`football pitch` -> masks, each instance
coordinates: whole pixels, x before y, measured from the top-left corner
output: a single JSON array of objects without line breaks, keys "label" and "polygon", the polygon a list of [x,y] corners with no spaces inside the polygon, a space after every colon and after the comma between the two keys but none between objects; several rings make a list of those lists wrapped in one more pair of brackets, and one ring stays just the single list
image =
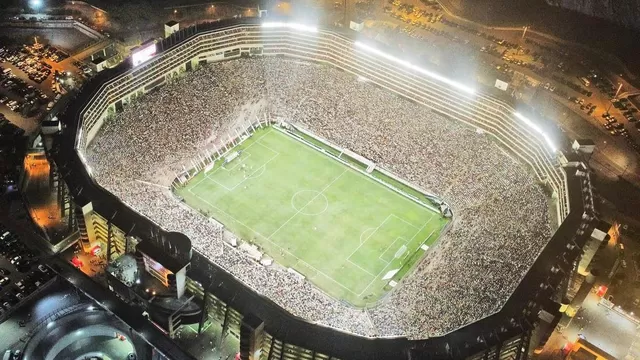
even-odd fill
[{"label": "football pitch", "polygon": [[202,171],[175,192],[190,206],[222,223],[242,240],[252,243],[281,265],[294,269],[328,294],[360,307],[374,302],[386,294],[416,263],[437,239],[447,222],[438,212],[392,189],[388,185],[398,188],[405,186],[375,171],[370,174],[333,157],[327,153],[340,154],[334,149],[313,144],[273,127],[256,130],[253,135],[229,151],[225,157],[229,160],[225,165],[221,159],[207,172]]}]

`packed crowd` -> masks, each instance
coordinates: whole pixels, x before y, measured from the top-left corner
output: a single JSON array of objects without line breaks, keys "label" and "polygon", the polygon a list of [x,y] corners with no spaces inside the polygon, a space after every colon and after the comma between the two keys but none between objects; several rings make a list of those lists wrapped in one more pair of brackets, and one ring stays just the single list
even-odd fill
[{"label": "packed crowd", "polygon": [[[550,238],[551,232],[546,195],[526,168],[501,149],[486,135],[333,68],[284,59],[259,58],[225,62],[198,68],[134,103],[105,124],[86,152],[98,183],[166,229],[185,233],[198,251],[262,294],[268,296],[293,314],[311,321],[367,336],[405,336],[419,338],[441,335],[498,311]],[[219,140],[235,123],[255,120],[256,112],[305,127],[318,135],[367,157],[383,167],[445,199],[451,206],[455,215],[451,226],[410,275],[376,307],[366,311],[355,309],[324,294],[311,284],[275,267],[265,267],[223,243],[221,228],[175,198],[168,188],[177,174],[190,167],[198,152]]]}]

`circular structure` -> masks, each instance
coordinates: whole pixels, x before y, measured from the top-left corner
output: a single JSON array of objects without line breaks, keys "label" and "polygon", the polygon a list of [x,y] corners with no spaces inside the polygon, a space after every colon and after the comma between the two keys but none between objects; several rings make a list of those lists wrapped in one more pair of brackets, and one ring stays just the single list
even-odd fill
[{"label": "circular structure", "polygon": [[329,204],[327,199],[325,195],[317,191],[313,190],[302,190],[296,193],[295,193],[291,200],[292,207],[299,213],[305,215],[318,215],[324,213],[327,209]]},{"label": "circular structure", "polygon": [[[468,354],[474,346],[484,348],[497,341],[492,332],[518,331],[536,322],[536,314],[549,290],[541,280],[549,273],[555,254],[538,257],[551,239],[555,250],[572,260],[577,254],[569,242],[580,222],[593,219],[578,202],[569,208],[568,180],[575,175],[557,166],[555,139],[508,105],[337,33],[293,24],[219,24],[199,28],[188,40],[163,43],[166,50],[147,65],[132,69],[123,67],[101,76],[69,113],[76,126],[65,143],[76,145],[64,154],[90,166],[92,176],[103,188],[136,211],[129,213],[144,226],[134,229],[156,228],[183,232],[193,245],[198,268],[207,269],[206,261],[224,271],[218,274],[244,294],[249,288],[266,298],[235,303],[240,306],[259,300],[262,306],[244,308],[240,311],[256,312],[279,337],[312,348],[335,352],[337,357],[360,358],[384,350],[373,343],[360,343],[361,339],[383,337],[387,355],[421,347],[447,357],[453,343]],[[399,177],[424,190],[408,195],[428,198],[436,211],[456,213],[444,234],[435,242],[419,246],[426,254],[401,282],[388,283],[389,294],[363,311],[319,292],[311,281],[299,281],[301,277],[258,264],[247,256],[222,246],[222,228],[162,189],[192,178],[201,182],[212,166],[201,153],[233,161],[230,151],[250,132],[269,123],[291,124],[329,142],[369,162],[361,171],[379,169],[388,178]],[[386,217],[356,228],[360,244],[386,232],[387,221],[402,224],[398,228],[420,230],[421,224],[393,212]],[[248,193],[237,206],[259,206],[251,181],[225,174],[215,178],[216,189]],[[305,210],[309,200],[319,218],[324,204],[311,193],[286,197],[294,208],[291,218]],[[380,247],[379,261],[390,263],[405,254],[408,236],[402,233],[388,248]],[[265,164],[273,158],[294,157],[265,142],[265,147],[250,154],[262,157]],[[353,188],[353,197],[366,200],[361,209],[377,203],[364,188]],[[254,231],[268,240],[285,225]],[[267,182],[272,192],[280,191],[279,183],[264,176],[254,181]],[[568,222],[561,235],[555,236],[552,224]],[[324,167],[318,167],[308,181],[326,174]],[[131,229],[130,222],[115,218],[112,223]],[[384,267],[380,274],[394,274],[394,267]],[[110,195],[99,195],[104,204],[114,200]],[[203,283],[209,281],[203,274],[191,274]],[[355,357],[347,346],[352,343],[359,352]],[[293,316],[285,317],[276,309],[283,308]],[[163,84],[153,95],[141,95]],[[84,189],[77,185],[71,191],[78,194]],[[216,64],[195,68],[206,61]],[[214,205],[235,206],[224,201]],[[355,261],[350,255],[344,265]],[[247,59],[219,62],[242,57]]]},{"label": "circular structure", "polygon": [[102,359],[137,359],[135,347],[128,337],[126,328],[123,323],[114,318],[104,311],[98,310],[88,311],[82,308],[82,310],[68,314],[41,324],[27,343],[22,358],[26,360],[70,360],[91,358]]}]

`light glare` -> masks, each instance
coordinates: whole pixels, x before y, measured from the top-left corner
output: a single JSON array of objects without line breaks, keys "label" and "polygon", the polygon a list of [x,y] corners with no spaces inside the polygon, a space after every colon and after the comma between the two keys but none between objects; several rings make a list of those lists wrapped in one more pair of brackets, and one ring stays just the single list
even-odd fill
[{"label": "light glare", "polygon": [[372,53],[385,59],[401,65],[407,68],[415,71],[439,81],[470,94],[476,94],[474,89],[444,77],[438,74],[419,67],[408,62],[409,61],[402,60],[379,50],[361,42],[357,41],[354,43],[356,47],[366,51]]},{"label": "light glare", "polygon": [[317,33],[318,29],[315,27],[302,24],[293,23],[277,22],[264,22],[266,23],[262,23],[262,27],[267,28],[286,28],[308,32]]},{"label": "light glare", "polygon": [[524,116],[518,112],[514,112],[513,115],[517,118],[522,121],[528,126],[534,130],[542,136],[550,149],[551,149],[553,153],[557,151],[557,149],[554,144],[549,137],[540,127],[535,124],[529,119]]}]

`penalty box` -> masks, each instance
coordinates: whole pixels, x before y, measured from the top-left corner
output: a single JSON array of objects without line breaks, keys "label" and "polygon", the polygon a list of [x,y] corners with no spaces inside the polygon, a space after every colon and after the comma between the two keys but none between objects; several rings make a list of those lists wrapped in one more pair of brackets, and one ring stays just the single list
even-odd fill
[{"label": "penalty box", "polygon": [[[394,214],[391,214],[382,221],[378,227],[366,229],[361,233],[360,244],[347,259],[371,275],[377,277],[395,258],[408,256],[410,247],[409,243],[413,241],[421,229]],[[405,246],[406,251],[399,251]]]},{"label": "penalty box", "polygon": [[264,172],[267,165],[279,155],[280,153],[262,144],[258,140],[244,148],[242,143],[232,149],[234,152],[238,151],[242,152],[226,165],[221,161],[215,165],[213,169],[204,176],[229,191],[233,191],[244,182],[248,179],[258,177]]}]

